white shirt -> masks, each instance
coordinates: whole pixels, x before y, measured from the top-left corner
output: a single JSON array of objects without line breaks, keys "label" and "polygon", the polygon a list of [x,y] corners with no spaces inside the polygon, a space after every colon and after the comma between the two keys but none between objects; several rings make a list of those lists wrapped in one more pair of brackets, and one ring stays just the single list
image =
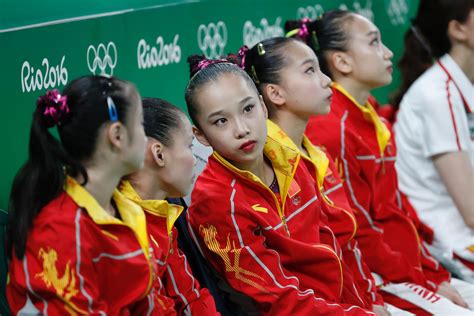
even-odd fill
[{"label": "white shirt", "polygon": [[[472,120],[472,114],[467,114],[474,109],[474,87],[465,74],[447,53],[438,61],[446,68],[446,72],[437,62],[414,82],[403,98],[399,110],[395,127],[395,136],[398,149],[396,166],[398,174],[400,190],[408,197],[421,219],[435,231],[435,242],[434,246],[453,251],[469,260],[474,261],[474,254],[467,252],[465,248],[474,244],[474,230],[468,228],[450,196],[433,163],[432,157],[438,154],[460,151],[466,151],[474,168],[474,142],[469,127],[468,116]],[[464,104],[462,95],[467,104]]]}]

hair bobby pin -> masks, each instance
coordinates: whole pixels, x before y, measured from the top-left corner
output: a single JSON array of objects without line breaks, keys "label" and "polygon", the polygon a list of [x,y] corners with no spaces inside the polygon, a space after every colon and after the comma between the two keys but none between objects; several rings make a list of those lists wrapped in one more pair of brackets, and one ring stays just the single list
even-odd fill
[{"label": "hair bobby pin", "polygon": [[313,48],[315,51],[319,50],[320,47],[319,42],[317,38],[316,31],[312,31],[311,34],[312,44]]},{"label": "hair bobby pin", "polygon": [[257,46],[258,55],[261,56],[263,56],[266,52],[262,43],[258,43]]},{"label": "hair bobby pin", "polygon": [[257,75],[254,65],[252,65],[251,68],[251,74],[252,78],[256,84],[260,84],[260,82],[257,76]]},{"label": "hair bobby pin", "polygon": [[110,121],[113,122],[117,122],[118,120],[118,116],[116,106],[112,98],[113,97],[107,96],[107,101],[109,116]]}]

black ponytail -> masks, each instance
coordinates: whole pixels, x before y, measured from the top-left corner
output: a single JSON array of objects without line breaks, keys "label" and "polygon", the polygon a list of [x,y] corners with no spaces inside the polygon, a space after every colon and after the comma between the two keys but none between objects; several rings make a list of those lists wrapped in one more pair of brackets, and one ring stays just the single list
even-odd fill
[{"label": "black ponytail", "polygon": [[[44,96],[40,98],[34,111],[30,133],[28,158],[26,162],[21,168],[14,179],[9,202],[9,221],[6,247],[9,258],[14,254],[20,259],[24,256],[28,234],[35,218],[43,207],[59,195],[63,190],[66,175],[81,178],[83,186],[88,182],[88,176],[83,164],[91,158],[96,148],[97,138],[100,127],[111,119],[106,98],[111,97],[116,107],[117,119],[126,125],[126,117],[131,105],[131,101],[134,97],[138,99],[138,94],[133,85],[115,78],[108,78],[97,76],[90,76],[77,79],[72,82],[64,89],[62,94],[66,99],[67,109],[55,116],[46,115],[53,101]],[[57,125],[60,141],[50,133],[49,128]]]},{"label": "black ponytail", "polygon": [[474,7],[474,0],[421,0],[418,8],[418,12],[416,16],[412,21],[412,25],[405,34],[404,42],[405,46],[404,52],[398,64],[400,70],[402,82],[399,90],[392,95],[391,102],[397,110],[402,98],[413,82],[425,71],[433,65],[433,60],[439,58],[451,50],[451,44],[447,33],[449,22],[455,20],[461,23],[465,23],[471,11]]}]

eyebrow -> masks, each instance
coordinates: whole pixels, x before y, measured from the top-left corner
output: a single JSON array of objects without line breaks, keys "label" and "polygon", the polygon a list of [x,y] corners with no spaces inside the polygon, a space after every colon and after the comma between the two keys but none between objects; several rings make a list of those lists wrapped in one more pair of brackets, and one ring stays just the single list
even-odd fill
[{"label": "eyebrow", "polygon": [[239,104],[244,104],[248,101],[254,98],[252,96],[248,96],[246,97],[239,102]]},{"label": "eyebrow", "polygon": [[[208,115],[208,119],[211,119],[212,117],[221,115],[226,112],[224,111],[226,110],[223,109],[216,111]],[[243,105],[244,104],[249,100],[253,99],[253,97],[252,96],[248,96],[239,101],[239,105]]]},{"label": "eyebrow", "polygon": [[372,30],[374,31],[370,31],[365,35],[370,36],[374,35],[378,36],[380,34],[378,30]]},{"label": "eyebrow", "polygon": [[213,116],[217,116],[222,114],[224,111],[225,110],[219,110],[217,111],[212,113],[208,115],[208,119],[212,118]]},{"label": "eyebrow", "polygon": [[313,58],[309,58],[305,60],[300,64],[303,65],[310,63],[316,63],[316,60]]}]

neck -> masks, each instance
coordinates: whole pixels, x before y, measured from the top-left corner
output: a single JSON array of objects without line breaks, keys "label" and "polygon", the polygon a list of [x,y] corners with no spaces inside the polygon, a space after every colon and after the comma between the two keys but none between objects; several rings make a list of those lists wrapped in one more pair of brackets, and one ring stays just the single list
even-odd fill
[{"label": "neck", "polygon": [[466,75],[470,81],[474,84],[474,66],[473,68],[474,60],[474,52],[463,45],[454,45],[449,53],[449,54]]},{"label": "neck", "polygon": [[262,151],[262,155],[258,157],[255,161],[247,164],[236,164],[235,166],[240,169],[248,171],[252,173],[262,180],[263,183],[268,186],[272,183],[274,175],[273,170],[271,163],[267,160]]},{"label": "neck", "polygon": [[167,196],[167,192],[161,188],[158,180],[159,178],[152,170],[148,170],[144,168],[139,171],[129,176],[128,180],[142,200],[164,200]]},{"label": "neck", "polygon": [[[101,165],[102,166],[95,166],[85,167],[88,175],[88,181],[85,188],[107,212],[114,216],[115,216],[115,211],[111,204],[112,195],[117,187],[121,177],[118,172],[105,168]],[[82,179],[77,179],[80,183]]]},{"label": "neck", "polygon": [[293,142],[297,146],[300,151],[304,152],[304,149],[302,145],[303,141],[304,132],[306,128],[309,118],[301,118],[291,113],[284,111],[277,111],[272,115],[271,120],[278,125]]},{"label": "neck", "polygon": [[362,85],[358,82],[350,78],[344,77],[342,77],[337,80],[334,80],[345,89],[359,104],[360,105],[365,105],[367,102],[370,95],[370,89],[369,89]]}]

